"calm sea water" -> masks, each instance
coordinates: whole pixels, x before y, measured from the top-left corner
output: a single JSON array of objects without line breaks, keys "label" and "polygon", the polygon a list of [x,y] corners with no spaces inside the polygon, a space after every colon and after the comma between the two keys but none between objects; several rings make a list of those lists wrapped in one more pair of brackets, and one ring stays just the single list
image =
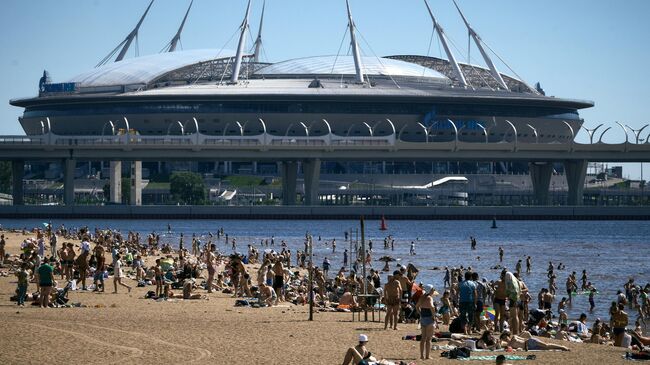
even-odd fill
[{"label": "calm sea water", "polygon": [[[650,282],[650,223],[642,221],[499,221],[497,229],[491,229],[491,221],[387,221],[388,231],[379,231],[380,221],[366,221],[366,241],[373,240],[373,266],[381,270],[383,263],[375,260],[384,255],[390,255],[403,264],[412,263],[420,269],[419,281],[432,284],[442,292],[444,271],[430,270],[435,267],[469,265],[489,280],[496,279],[500,272],[490,268],[498,264],[498,246],[505,249],[504,265],[513,270],[518,259],[524,260],[529,254],[532,258],[532,274],[523,274],[523,279],[530,288],[535,306],[538,291],[548,285],[546,271],[549,261],[566,265],[566,270],[556,271],[559,298],[565,293],[564,284],[571,271],[577,271],[579,281],[581,270],[587,269],[589,279],[598,289],[595,312],[589,313],[588,296],[577,296],[568,311],[570,318],[577,318],[582,311],[588,314],[590,321],[598,317],[609,320],[608,308],[616,293],[631,276],[640,285]],[[229,236],[237,239],[237,249],[245,253],[247,243],[259,246],[260,240],[275,236],[275,250],[281,250],[280,241],[285,240],[292,251],[302,250],[306,231],[313,235],[315,262],[320,265],[324,257],[329,257],[333,272],[342,265],[343,252],[351,244],[344,241],[344,231],[359,230],[359,221],[239,220],[52,220],[54,226],[78,227],[82,226],[119,229],[123,232],[138,231],[143,236],[154,231],[160,234],[163,242],[169,242],[176,246],[181,231],[187,242],[194,232],[206,241],[208,232],[215,232],[214,241],[221,252],[230,253],[232,248],[222,240],[216,242],[216,231],[222,227]],[[0,220],[3,227],[26,227],[43,226],[43,220],[6,220]],[[395,238],[395,251],[383,249],[383,238],[390,234]],[[470,250],[469,236],[477,237],[477,250]],[[411,241],[415,242],[417,255],[409,255]],[[337,239],[336,253],[331,251],[331,239]],[[168,222],[172,228],[171,234],[166,231]],[[631,326],[637,316],[631,314]],[[392,271],[397,263],[391,263]]]}]

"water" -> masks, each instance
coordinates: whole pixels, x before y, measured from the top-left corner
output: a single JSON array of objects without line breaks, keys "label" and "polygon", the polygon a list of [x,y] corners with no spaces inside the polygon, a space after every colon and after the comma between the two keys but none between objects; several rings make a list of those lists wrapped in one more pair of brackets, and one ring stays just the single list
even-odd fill
[{"label": "water", "polygon": [[[647,261],[650,254],[650,224],[642,221],[499,221],[497,229],[491,229],[491,221],[388,221],[388,231],[379,231],[380,221],[366,221],[366,240],[373,240],[373,266],[379,270],[384,265],[375,259],[388,254],[403,264],[411,262],[421,270],[417,280],[432,284],[442,293],[444,271],[430,270],[434,267],[469,265],[489,280],[497,279],[500,271],[489,269],[498,264],[498,246],[505,249],[504,265],[513,270],[518,259],[522,259],[524,272],[526,255],[532,256],[532,273],[521,276],[529,287],[535,306],[540,288],[548,286],[546,271],[549,262],[566,264],[566,270],[556,271],[558,288],[556,302],[565,294],[565,280],[572,271],[577,271],[578,285],[582,269],[587,269],[588,279],[600,290],[595,299],[596,307],[593,313],[589,313],[588,296],[577,296],[568,310],[569,318],[576,319],[583,312],[587,313],[590,321],[598,317],[609,321],[608,307],[629,277],[634,277],[637,284],[644,285],[650,281],[650,266]],[[319,265],[326,255],[329,259],[334,273],[342,264],[343,252],[351,244],[344,241],[344,232],[359,228],[359,221],[227,220],[53,220],[56,227],[62,224],[69,228],[82,226],[118,229],[125,233],[130,230],[140,232],[142,237],[153,231],[160,233],[163,241],[177,246],[180,233],[184,233],[186,246],[194,232],[207,240],[207,232],[215,232],[214,241],[221,252],[230,253],[232,248],[222,240],[216,242],[216,231],[221,227],[232,237],[237,238],[237,250],[245,253],[247,244],[254,244],[259,247],[260,240],[275,237],[275,250],[281,250],[280,241],[285,240],[292,252],[303,249],[305,232],[313,234],[315,263]],[[43,220],[0,220],[3,227],[26,227],[43,226]],[[383,249],[383,238],[390,234],[395,238],[395,251]],[[477,250],[470,250],[469,236],[477,237]],[[417,255],[409,256],[410,241],[415,241]],[[337,245],[336,252],[332,252],[330,241],[336,238]],[[631,327],[637,315],[629,308]],[[168,222],[172,228],[171,234],[166,233]],[[391,272],[397,264],[391,263]],[[383,273],[382,284],[386,280]]]}]

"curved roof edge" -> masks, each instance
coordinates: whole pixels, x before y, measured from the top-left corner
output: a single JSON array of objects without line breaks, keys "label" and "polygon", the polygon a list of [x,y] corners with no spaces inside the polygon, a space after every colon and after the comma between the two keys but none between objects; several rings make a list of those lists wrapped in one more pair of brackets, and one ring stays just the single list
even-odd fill
[{"label": "curved roof edge", "polygon": [[192,50],[162,53],[132,58],[104,65],[80,74],[70,79],[69,82],[75,83],[81,87],[93,87],[127,85],[140,84],[147,84],[165,74],[174,70],[194,64],[218,59],[234,57],[236,53],[232,50],[224,49],[201,49],[197,50]]}]

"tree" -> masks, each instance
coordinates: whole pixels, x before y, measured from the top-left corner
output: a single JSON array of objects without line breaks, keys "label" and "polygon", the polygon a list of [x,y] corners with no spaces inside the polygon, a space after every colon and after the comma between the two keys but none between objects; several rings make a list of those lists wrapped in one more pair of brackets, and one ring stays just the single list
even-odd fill
[{"label": "tree", "polygon": [[197,205],[201,205],[205,203],[206,194],[206,190],[204,182],[201,176],[198,174],[190,172],[173,172],[170,178],[170,193],[175,201],[182,204]]}]

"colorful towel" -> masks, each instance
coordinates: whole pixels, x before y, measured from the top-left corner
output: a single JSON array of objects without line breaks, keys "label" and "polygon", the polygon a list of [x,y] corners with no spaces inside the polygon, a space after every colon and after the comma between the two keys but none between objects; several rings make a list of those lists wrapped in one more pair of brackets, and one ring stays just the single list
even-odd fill
[{"label": "colorful towel", "polygon": [[[494,355],[489,355],[487,356],[472,356],[465,358],[463,358],[459,357],[458,360],[469,361],[490,361],[494,362],[498,356]],[[510,361],[529,360],[534,360],[536,356],[532,355],[525,356],[515,355],[505,355],[506,359],[506,360]]]}]

